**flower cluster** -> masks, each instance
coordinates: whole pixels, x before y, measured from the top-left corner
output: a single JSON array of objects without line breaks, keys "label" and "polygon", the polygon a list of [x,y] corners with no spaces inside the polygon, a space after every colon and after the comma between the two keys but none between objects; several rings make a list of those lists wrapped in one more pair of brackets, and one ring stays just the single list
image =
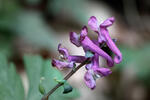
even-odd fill
[{"label": "flower cluster", "polygon": [[[109,34],[109,32],[107,28],[113,24],[114,23],[114,19],[113,17],[106,19],[103,23],[99,24],[95,16],[92,16],[88,21],[88,25],[91,29],[92,30],[98,34],[98,39],[96,40],[92,40],[87,36],[88,30],[86,26],[83,27],[80,33],[81,34],[78,34],[74,32],[70,32],[70,39],[71,43],[72,43],[78,47],[82,47],[86,54],[90,52],[93,55],[91,56],[77,56],[71,55],[69,54],[67,49],[62,47],[61,48],[61,44],[58,45],[58,50],[61,55],[59,60],[53,59],[52,61],[52,65],[57,68],[60,69],[67,68],[71,68],[75,67],[75,63],[81,63],[87,59],[87,57],[90,58],[90,62],[85,66],[86,70],[87,70],[84,77],[85,83],[89,88],[94,89],[96,86],[96,80],[97,78],[107,76],[112,73],[110,67],[114,66],[114,63],[119,64],[122,60],[122,55],[120,51],[115,44],[115,42],[111,38]],[[116,56],[112,57],[101,48],[104,43],[105,43],[114,54]],[[107,62],[108,67],[101,67],[99,64],[99,56],[103,57]]]}]

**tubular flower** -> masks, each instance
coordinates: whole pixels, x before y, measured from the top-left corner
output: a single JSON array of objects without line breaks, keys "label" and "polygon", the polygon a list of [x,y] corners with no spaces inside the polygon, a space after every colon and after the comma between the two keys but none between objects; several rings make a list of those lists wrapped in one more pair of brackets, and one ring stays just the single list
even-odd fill
[{"label": "tubular flower", "polygon": [[87,36],[87,31],[88,33],[87,28],[88,27],[84,26],[81,31],[80,36],[76,37],[74,37],[78,35],[74,32],[71,32],[70,35],[70,41],[77,46],[79,43],[83,48],[85,50],[90,50],[92,52],[96,53],[100,56],[101,56],[107,60],[108,66],[112,67],[114,64],[114,63],[111,57],[98,46]]},{"label": "tubular flower", "polygon": [[54,59],[52,61],[52,66],[54,66],[58,68],[59,69],[68,68],[72,68],[74,65],[74,63],[72,62],[63,61]]},{"label": "tubular flower", "polygon": [[87,86],[88,87],[92,89],[94,89],[96,86],[96,80],[97,78],[107,76],[113,72],[108,68],[100,67],[99,64],[99,56],[96,54],[95,54],[92,59],[91,63],[87,65],[86,66],[87,72],[85,74],[84,79],[85,83]]},{"label": "tubular flower", "polygon": [[105,20],[102,24],[98,25],[98,22],[95,16],[94,16],[90,17],[90,18],[88,22],[89,27],[94,31],[97,33],[98,33],[98,41],[99,43],[106,42],[107,45],[112,51],[115,55],[114,60],[114,62],[118,64],[119,63],[122,61],[122,55],[120,51],[115,44],[111,38],[108,31],[107,27],[111,26],[114,22],[115,18],[114,20],[114,17],[109,18]]},{"label": "tubular flower", "polygon": [[53,59],[52,62],[52,66],[53,66],[59,69],[68,68],[72,68],[73,67],[75,63],[82,63],[86,58],[83,56],[77,56],[69,55],[69,53],[67,49],[66,48],[62,48],[60,43],[58,46],[58,50],[61,55],[60,56],[59,60]]}]

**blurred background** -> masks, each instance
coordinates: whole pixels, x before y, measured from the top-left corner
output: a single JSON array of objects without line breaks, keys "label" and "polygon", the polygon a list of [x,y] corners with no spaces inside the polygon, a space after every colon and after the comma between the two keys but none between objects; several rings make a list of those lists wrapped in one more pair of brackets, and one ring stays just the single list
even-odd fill
[{"label": "blurred background", "polygon": [[[83,80],[85,69],[83,68],[79,71],[69,80],[70,84],[79,89],[81,96],[74,100],[140,100],[150,100],[150,0],[0,0],[0,51],[7,55],[9,61],[13,61],[17,67],[17,71],[22,76],[22,80],[25,88],[26,93],[28,89],[28,82],[22,59],[24,54],[37,54],[41,55],[45,59],[50,59],[54,57],[58,56],[57,47],[58,43],[62,43],[64,47],[68,48],[71,54],[84,55],[82,48],[78,48],[69,42],[69,32],[74,31],[79,33],[83,25],[88,25],[88,20],[90,16],[96,16],[100,23],[101,22],[110,17],[114,16],[116,20],[114,24],[109,29],[111,37],[117,39],[117,44],[123,54],[123,60],[121,64],[117,65],[113,68],[113,72],[110,76],[103,78],[97,80],[97,85],[96,89],[92,91],[86,87]],[[90,30],[88,34],[91,38],[96,38],[96,34]]]}]

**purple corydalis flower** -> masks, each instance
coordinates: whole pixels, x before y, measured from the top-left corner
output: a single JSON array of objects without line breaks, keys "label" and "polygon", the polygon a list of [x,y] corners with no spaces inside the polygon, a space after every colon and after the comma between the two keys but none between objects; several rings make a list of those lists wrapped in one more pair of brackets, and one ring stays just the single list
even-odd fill
[{"label": "purple corydalis flower", "polygon": [[70,32],[70,41],[75,45],[78,47],[82,46],[81,45],[81,41],[85,38],[86,35],[87,37],[88,30],[86,26],[85,25],[82,29],[80,34],[78,34],[74,32]]},{"label": "purple corydalis flower", "polygon": [[86,71],[85,75],[84,76],[84,81],[88,88],[93,89],[91,90],[95,89],[96,85],[96,80],[97,78],[107,76],[113,72],[109,69],[107,68],[100,68],[96,70],[94,70],[90,69]]},{"label": "purple corydalis flower", "polygon": [[[88,22],[89,27],[98,34],[98,39],[96,40],[92,40],[87,36],[88,30],[86,26],[83,27],[80,33],[81,34],[78,34],[74,32],[70,32],[70,41],[75,45],[78,47],[82,46],[84,50],[85,54],[85,56],[78,56],[70,55],[67,49],[62,47],[60,43],[58,46],[58,50],[61,55],[59,60],[53,59],[52,61],[52,65],[57,68],[60,69],[67,68],[71,68],[75,67],[75,63],[81,63],[85,61],[86,61],[87,57],[89,59],[90,57],[90,61],[88,61],[85,67],[87,71],[86,72],[84,76],[84,79],[86,86],[93,90],[96,86],[96,79],[100,77],[104,77],[109,75],[112,73],[111,69],[107,67],[101,67],[99,63],[99,56],[101,56],[105,59],[107,60],[107,64],[110,68],[114,65],[114,61],[116,63],[120,63],[122,60],[122,55],[120,51],[115,44],[114,40],[110,37],[109,33],[107,28],[113,24],[114,23],[114,19],[113,17],[109,18],[102,23],[103,24],[98,24],[98,22],[95,16],[91,16]],[[106,44],[115,55],[114,60],[113,60],[111,56],[101,49],[105,44]]]},{"label": "purple corydalis flower", "polygon": [[61,55],[62,55],[64,59],[68,59],[69,55],[69,53],[67,49],[66,48],[62,48],[60,43],[58,46],[58,50]]},{"label": "purple corydalis flower", "polygon": [[108,68],[100,67],[99,60],[99,55],[97,54],[95,54],[91,62],[92,62],[92,64],[91,68],[94,72],[96,74],[100,75],[101,77],[106,76],[110,74],[111,74],[111,70]]},{"label": "purple corydalis flower", "polygon": [[96,80],[97,78],[107,76],[113,72],[108,68],[100,67],[99,64],[99,58],[98,54],[95,54],[92,59],[91,63],[87,65],[86,66],[87,71],[84,77],[85,84],[90,88],[93,89],[96,87]]},{"label": "purple corydalis flower", "polygon": [[98,46],[87,36],[87,33],[88,31],[86,26],[84,26],[81,31],[80,35],[79,36],[74,32],[70,32],[70,41],[77,46],[82,46],[84,50],[90,50],[90,51],[98,54],[98,55],[103,57],[107,60],[108,66],[112,67],[114,64],[114,63],[111,57]]},{"label": "purple corydalis flower", "polygon": [[74,65],[74,63],[82,63],[86,58],[83,56],[77,56],[69,55],[69,53],[67,49],[66,48],[62,48],[60,43],[58,46],[58,50],[61,55],[60,54],[60,59],[59,60],[53,59],[52,62],[52,66],[53,66],[59,69],[68,68],[72,68]]},{"label": "purple corydalis flower", "polygon": [[75,65],[74,64],[73,62],[62,61],[54,59],[52,61],[52,66],[53,66],[61,70],[64,68],[71,68]]},{"label": "purple corydalis flower", "polygon": [[98,25],[98,22],[95,16],[94,16],[90,17],[90,18],[88,22],[89,27],[94,31],[97,33],[98,33],[98,39],[99,43],[106,42],[106,43],[108,46],[116,56],[114,58],[114,62],[118,64],[119,63],[122,61],[122,55],[120,51],[115,44],[111,38],[108,31],[107,27],[111,26],[114,22],[115,18],[114,20],[114,17],[109,18],[105,20],[102,24]]}]

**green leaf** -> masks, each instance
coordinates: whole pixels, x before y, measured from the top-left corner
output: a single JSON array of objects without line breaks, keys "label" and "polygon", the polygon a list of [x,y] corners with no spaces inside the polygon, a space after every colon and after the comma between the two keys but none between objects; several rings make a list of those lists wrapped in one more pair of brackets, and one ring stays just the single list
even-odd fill
[{"label": "green leaf", "polygon": [[45,93],[45,89],[41,83],[39,85],[39,89],[40,93],[44,95]]},{"label": "green leaf", "polygon": [[[46,93],[51,89],[58,83],[54,81],[54,77],[56,77],[58,79],[63,79],[63,77],[61,73],[56,69],[51,66],[51,61],[49,60],[44,60],[39,56],[32,56],[26,55],[24,58],[25,65],[29,81],[29,90],[27,100],[39,100],[43,97],[42,96],[38,90],[38,87],[40,82],[40,78],[43,77],[46,79],[43,81],[42,80],[42,85],[45,89]],[[79,94],[75,88],[71,93],[67,94],[62,94],[63,90],[63,87],[58,88],[50,97],[49,100],[60,100],[61,97],[61,100],[66,100],[80,96],[79,95]]]},{"label": "green leaf", "polygon": [[16,70],[14,64],[10,63],[12,64],[8,64],[7,59],[6,61],[6,56],[4,56],[4,55],[0,53],[0,100],[24,100],[24,91],[21,80],[19,76],[16,72]]},{"label": "green leaf", "polygon": [[11,57],[13,53],[12,41],[7,38],[7,41],[2,39],[0,41],[0,53],[5,55],[7,57]]},{"label": "green leaf", "polygon": [[[29,81],[29,89],[28,94],[26,98],[26,100],[39,100],[43,97],[42,96],[39,91],[40,78],[43,77],[46,79],[42,81],[42,89],[47,92],[55,86],[58,83],[54,81],[53,78],[56,77],[59,79],[63,79],[61,73],[57,70],[54,68],[52,68],[50,60],[44,60],[39,56],[26,56],[24,57],[25,65]],[[16,70],[14,64],[10,63],[10,65],[7,61],[6,56],[0,53],[0,100],[25,100],[24,91],[21,81],[21,80],[19,76],[16,72]],[[61,100],[66,100],[74,98],[80,95],[79,94],[74,88],[74,91],[66,95],[64,95],[62,94],[63,90],[63,87],[61,87],[52,94],[50,98],[52,100],[60,100],[61,97]],[[42,92],[44,93],[43,90]]]},{"label": "green leaf", "polygon": [[72,92],[73,89],[72,86],[66,83],[63,85],[64,89],[63,94],[66,94]]}]

